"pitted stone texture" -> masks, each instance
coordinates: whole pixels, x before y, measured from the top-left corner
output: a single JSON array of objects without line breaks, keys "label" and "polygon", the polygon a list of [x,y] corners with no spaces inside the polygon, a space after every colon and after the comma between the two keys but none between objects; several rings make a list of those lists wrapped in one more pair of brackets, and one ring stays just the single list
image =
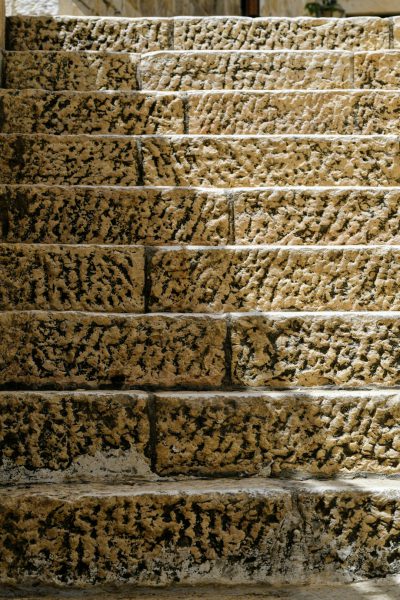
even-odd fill
[{"label": "pitted stone texture", "polygon": [[185,189],[173,189],[161,190],[140,188],[134,189],[100,189],[52,187],[15,187],[1,186],[0,191],[0,212],[2,239],[9,242],[78,243],[137,244],[155,245],[160,244],[200,243],[207,245],[226,244],[229,234],[229,221],[227,200],[224,194],[219,192],[207,192]]},{"label": "pitted stone texture", "polygon": [[3,584],[58,584],[64,587],[106,583],[158,585],[176,583],[200,584],[279,583],[291,581],[304,582],[312,576],[330,580],[382,576],[399,571],[398,546],[400,493],[398,481],[362,480],[328,482],[310,481],[301,483],[270,481],[252,478],[245,481],[219,480],[212,482],[152,483],[133,486],[113,485],[34,486],[3,489],[0,502],[0,550],[3,557],[0,568],[0,579]]},{"label": "pitted stone texture", "polygon": [[291,315],[264,315],[237,316],[233,318],[232,343],[232,371],[234,384],[252,387],[262,386],[277,387],[292,387],[339,386],[351,388],[362,386],[397,386],[400,382],[399,366],[400,320],[399,316],[367,315],[361,313],[328,315],[309,314]]},{"label": "pitted stone texture", "polygon": [[362,53],[355,54],[354,59],[354,86],[360,88],[379,88],[398,89],[400,82],[400,51],[392,50],[394,51]]},{"label": "pitted stone texture", "polygon": [[370,138],[352,137],[299,137],[293,136],[271,137],[265,136],[245,138],[235,137],[176,137],[143,138],[144,185],[186,185],[220,187],[307,185],[315,186],[360,185],[396,185],[400,183],[400,161],[399,142],[397,138],[380,136]]},{"label": "pitted stone texture", "polygon": [[400,395],[395,392],[332,392],[235,393],[162,393],[156,395],[157,437],[157,471],[162,475],[220,475],[236,474],[245,475],[258,474],[278,476],[332,476],[362,473],[393,475],[399,473],[400,439],[398,424],[400,416]]},{"label": "pitted stone texture", "polygon": [[59,481],[64,479],[73,480],[93,480],[119,476],[147,476],[151,473],[149,457],[150,430],[147,412],[147,394],[138,392],[97,393],[15,392],[0,392],[0,482],[19,482],[37,480]]},{"label": "pitted stone texture", "polygon": [[273,50],[277,49],[300,50],[334,49],[351,50],[376,50],[389,48],[389,21],[375,18],[351,18],[338,20],[302,18],[291,19],[283,18],[266,18],[251,19],[235,18],[218,18],[200,19],[196,18],[174,19],[174,49],[179,50]]},{"label": "pitted stone texture", "polygon": [[136,90],[138,86],[136,71],[138,59],[134,54],[65,52],[30,52],[8,52],[4,59],[4,71],[3,86],[7,88],[21,89],[25,88],[51,90],[74,90],[78,91],[95,90]]},{"label": "pitted stone texture", "polygon": [[1,134],[0,139],[0,183],[27,184],[41,183],[51,185],[63,184],[74,185],[136,185],[139,179],[137,142],[135,138],[108,136],[101,137],[34,134],[21,135]]},{"label": "pitted stone texture", "polygon": [[370,92],[366,91],[352,94],[351,98],[353,102],[354,116],[354,131],[364,134],[378,134],[382,133],[391,134],[400,134],[400,128],[398,116],[400,109],[400,93],[396,91],[375,90]]},{"label": "pitted stone texture", "polygon": [[273,89],[308,89],[351,88],[351,55],[346,53],[324,52],[253,52],[249,51],[211,52],[161,52],[143,56],[140,63],[140,71],[144,89],[155,90],[205,90],[218,89],[237,90],[249,88],[254,90]]},{"label": "pitted stone texture", "polygon": [[355,190],[315,189],[271,189],[266,190],[235,192],[233,197],[235,221],[235,239],[238,244],[354,244],[383,243],[400,244],[400,217],[398,211],[400,200],[400,190],[364,189]]},{"label": "pitted stone texture", "polygon": [[3,133],[40,133],[63,134],[119,134],[123,135],[165,133],[184,133],[183,99],[171,94],[166,95],[137,92],[130,93],[118,92],[114,93],[102,92],[60,92],[54,93],[50,92],[26,90],[18,91],[2,90],[0,94],[2,121],[0,129]]},{"label": "pitted stone texture", "polygon": [[126,52],[146,52],[169,49],[169,32],[172,27],[172,22],[165,19],[135,19],[78,18],[70,17],[29,17],[15,16],[7,19],[7,46],[10,50],[29,51],[33,50],[58,51],[103,51]]},{"label": "pitted stone texture", "polygon": [[150,245],[195,243],[205,245],[217,245],[227,243],[229,235],[228,201],[224,193],[211,191],[207,192],[185,189],[171,189],[161,190],[141,188],[134,189],[106,188],[91,189],[82,187],[0,186],[0,237],[2,241],[15,242],[125,244],[143,244]]},{"label": "pitted stone texture", "polygon": [[400,249],[394,249],[276,249],[272,248],[248,249],[230,247],[219,249],[157,249],[151,258],[151,291],[149,306],[152,311],[203,312],[273,310],[400,310]]},{"label": "pitted stone texture", "polygon": [[48,388],[65,389],[111,387],[130,388],[137,386],[151,386],[166,387],[187,386],[196,388],[221,385],[225,374],[225,360],[224,345],[226,334],[226,324],[217,318],[174,316],[119,316],[114,314],[98,315],[91,313],[38,312],[0,313],[0,386],[5,389],[15,386],[33,389]]},{"label": "pitted stone texture", "polygon": [[144,312],[144,249],[126,246],[72,246],[50,245],[32,245],[26,244],[0,244],[0,279],[2,283],[0,291],[0,310],[78,310],[120,312]]}]

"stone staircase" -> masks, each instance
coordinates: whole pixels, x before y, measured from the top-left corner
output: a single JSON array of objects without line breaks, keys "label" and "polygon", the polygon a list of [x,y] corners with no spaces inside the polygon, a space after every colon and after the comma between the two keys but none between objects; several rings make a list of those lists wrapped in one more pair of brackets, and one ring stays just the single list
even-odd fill
[{"label": "stone staircase", "polygon": [[[360,580],[400,573],[400,303],[400,19],[390,19],[102,19],[14,17],[8,20],[0,106],[0,234],[0,425],[0,581],[5,591],[86,588],[98,591],[120,586],[275,584]],[[352,591],[353,600],[368,597]]]}]

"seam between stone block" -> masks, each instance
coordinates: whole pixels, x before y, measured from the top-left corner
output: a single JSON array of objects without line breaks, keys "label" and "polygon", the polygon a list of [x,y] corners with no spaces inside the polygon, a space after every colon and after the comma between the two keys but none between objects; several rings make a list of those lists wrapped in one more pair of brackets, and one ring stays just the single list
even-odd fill
[{"label": "seam between stone block", "polygon": [[154,393],[149,392],[147,400],[147,413],[149,424],[149,455],[151,471],[155,474],[157,471],[157,419],[156,415],[157,411],[157,399]]},{"label": "seam between stone block", "polygon": [[394,22],[392,17],[388,18],[388,26],[389,44],[389,49],[394,49]]}]

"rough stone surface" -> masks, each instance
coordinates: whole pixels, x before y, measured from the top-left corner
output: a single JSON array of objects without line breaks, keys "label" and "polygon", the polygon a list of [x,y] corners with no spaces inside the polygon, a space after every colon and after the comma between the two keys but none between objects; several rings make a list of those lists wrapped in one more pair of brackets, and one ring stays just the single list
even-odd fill
[{"label": "rough stone surface", "polygon": [[400,190],[354,189],[347,190],[331,189],[281,189],[275,188],[267,190],[253,190],[235,192],[233,198],[235,221],[235,239],[238,244],[360,244],[377,243],[400,244],[400,218],[398,212],[400,200]]},{"label": "rough stone surface", "polygon": [[144,267],[144,249],[127,246],[92,246],[31,245],[26,244],[0,244],[0,279],[2,283],[0,291],[0,310],[75,310],[125,312],[144,312],[144,297],[143,292],[145,276]]},{"label": "rough stone surface", "polygon": [[214,482],[156,483],[139,486],[33,486],[29,488],[3,488],[0,502],[1,552],[5,559],[0,566],[0,578],[3,584],[53,582],[65,587],[76,581],[78,585],[119,582],[155,585],[174,583],[251,583],[292,581],[295,575],[301,582],[311,575],[331,579],[383,576],[395,572],[399,565],[397,538],[399,534],[398,516],[400,495],[399,482],[361,481],[325,483],[314,481],[295,484],[250,479],[246,481],[218,480]]},{"label": "rough stone surface", "polygon": [[399,474],[400,440],[398,424],[400,416],[400,395],[396,392],[287,392],[251,393],[247,392],[193,393],[160,393],[156,397],[157,437],[157,472],[163,475],[245,475],[258,474],[278,476],[342,476],[357,473],[370,473],[390,475]]},{"label": "rough stone surface", "polygon": [[98,134],[119,134],[123,135],[169,133],[184,133],[183,99],[170,94],[166,95],[137,92],[130,93],[118,92],[88,92],[84,93],[66,92],[53,93],[36,90],[11,91],[5,90],[0,92],[0,97],[2,120],[0,127],[1,132],[8,133]]},{"label": "rough stone surface", "polygon": [[33,50],[58,51],[64,50],[69,51],[77,50],[125,52],[147,52],[168,49],[169,45],[170,29],[173,23],[165,19],[139,19],[135,20],[121,19],[58,17],[29,17],[15,16],[7,19],[7,46],[10,50],[27,51]]},{"label": "rough stone surface", "polygon": [[119,316],[115,314],[97,315],[92,313],[48,312],[0,312],[0,385],[4,390],[13,387],[36,389],[44,388],[51,389],[102,388],[131,388],[137,386],[153,386],[164,387],[187,386],[196,388],[221,385],[225,375],[225,360],[224,345],[226,334],[226,324],[217,318],[173,316]]},{"label": "rough stone surface", "polygon": [[143,56],[140,62],[140,71],[144,89],[157,90],[202,90],[219,89],[237,90],[249,88],[254,90],[273,89],[312,89],[351,88],[351,55],[344,53],[320,52],[259,52],[243,51],[221,52],[180,52],[160,52]]},{"label": "rough stone surface", "polygon": [[80,91],[91,90],[136,90],[138,86],[136,71],[138,59],[134,54],[110,53],[58,52],[26,51],[28,52],[8,52],[5,57],[4,64],[3,86],[7,88],[29,88],[49,90],[76,90]]},{"label": "rough stone surface", "polygon": [[233,318],[232,331],[232,374],[234,383],[245,386],[293,387],[338,386],[353,388],[363,386],[389,387],[400,385],[399,364],[400,321],[397,315],[367,315],[360,313],[332,315],[326,314],[270,315],[253,315]]},{"label": "rough stone surface", "polygon": [[172,189],[160,190],[145,188],[105,188],[22,186],[0,186],[0,241],[16,242],[124,244],[144,244],[149,245],[191,243],[206,245],[215,245],[227,243],[229,236],[228,198],[221,192],[207,192],[185,189]]},{"label": "rough stone surface", "polygon": [[397,286],[400,276],[400,250],[380,249],[276,249],[270,248],[248,249],[230,247],[221,249],[198,249],[156,250],[151,259],[151,293],[149,305],[152,311],[205,312],[271,310],[400,310],[400,291]]},{"label": "rough stone surface", "polygon": [[389,48],[389,21],[375,18],[356,18],[339,20],[300,18],[296,19],[274,18],[249,19],[232,17],[228,19],[221,18],[201,19],[176,19],[174,23],[174,48],[181,50],[255,50],[259,49],[272,50],[278,49],[301,50],[313,50],[320,49],[333,50],[337,49],[348,50],[376,50]]},{"label": "rough stone surface", "polygon": [[358,185],[398,185],[400,181],[400,161],[399,142],[397,138],[386,136],[378,136],[369,138],[353,137],[328,137],[324,138],[287,136],[277,137],[180,137],[144,138],[142,143],[144,166],[144,183],[148,185],[190,185],[224,187],[287,185],[345,185],[349,186]]},{"label": "rough stone surface", "polygon": [[1,134],[0,139],[0,183],[25,184],[44,183],[50,185],[64,184],[75,185],[136,185],[139,179],[137,142],[136,138],[122,137],[62,136],[41,134],[21,135]]},{"label": "rough stone surface", "polygon": [[61,479],[78,480],[102,479],[106,477],[147,476],[151,473],[149,457],[150,430],[147,412],[147,395],[139,392],[101,392],[94,393],[20,392],[0,392],[0,481],[19,483],[23,481],[38,480],[56,481]]},{"label": "rough stone surface", "polygon": [[400,93],[387,91],[361,92],[345,91],[339,92],[313,90],[309,91],[210,92],[190,93],[188,97],[188,121],[190,134],[366,134],[400,134],[398,115],[400,108]]},{"label": "rough stone surface", "polygon": [[393,51],[362,53],[354,55],[354,68],[355,72],[354,81],[355,87],[364,88],[382,88],[395,89],[399,87],[400,81],[400,65],[399,67],[400,51]]}]

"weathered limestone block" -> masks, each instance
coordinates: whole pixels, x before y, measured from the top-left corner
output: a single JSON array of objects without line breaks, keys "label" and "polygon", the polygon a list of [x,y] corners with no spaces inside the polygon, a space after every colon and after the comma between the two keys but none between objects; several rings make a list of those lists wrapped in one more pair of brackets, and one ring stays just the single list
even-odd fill
[{"label": "weathered limestone block", "polygon": [[203,245],[215,245],[227,243],[229,236],[229,224],[228,201],[223,192],[207,192],[185,189],[172,189],[160,190],[148,188],[113,189],[76,187],[12,186],[0,186],[0,240],[11,242],[126,244],[144,244],[148,245],[163,244],[195,243]]},{"label": "weathered limestone block", "polygon": [[355,126],[354,130],[362,134],[390,133],[399,135],[400,129],[398,116],[400,109],[400,93],[397,91],[388,91],[379,90],[358,92],[351,95],[354,102],[354,116]]},{"label": "weathered limestone block", "polygon": [[269,313],[265,315],[237,316],[233,318],[232,333],[232,373],[234,383],[245,386],[295,387],[338,386],[351,388],[370,385],[380,387],[397,386],[400,382],[399,362],[400,320],[397,315],[370,315],[361,313],[325,315],[321,314],[286,315]]},{"label": "weathered limestone block", "polygon": [[399,142],[397,138],[386,136],[376,136],[371,138],[353,137],[301,137],[291,136],[273,137],[263,136],[246,138],[234,137],[177,137],[143,138],[144,176],[144,185],[186,185],[220,187],[307,185],[319,186],[356,185],[398,185],[400,181],[400,161]]},{"label": "weathered limestone block", "polygon": [[203,475],[254,474],[279,476],[286,475],[341,476],[359,473],[399,474],[400,440],[398,424],[400,416],[400,395],[396,392],[317,392],[277,392],[159,393],[156,397],[157,437],[157,472],[163,475]]},{"label": "weathered limestone block", "polygon": [[123,135],[169,133],[184,133],[183,99],[172,94],[156,94],[137,92],[115,92],[84,92],[77,94],[73,92],[59,92],[55,93],[36,90],[2,90],[0,94],[0,107],[2,118],[0,129],[3,133],[97,134],[118,134]]},{"label": "weathered limestone block", "polygon": [[0,310],[76,310],[122,312],[144,312],[144,249],[127,246],[87,246],[33,245],[25,244],[0,244]]},{"label": "weathered limestone block", "polygon": [[343,190],[337,189],[274,189],[235,192],[233,197],[235,220],[235,239],[238,244],[355,244],[381,243],[400,244],[400,216],[398,210],[400,202],[400,190],[356,189]]},{"label": "weathered limestone block", "polygon": [[0,479],[1,483],[36,480],[57,481],[64,480],[93,480],[120,476],[151,476],[149,456],[150,430],[147,412],[147,394],[140,392],[101,392],[93,393],[75,392],[0,392]]},{"label": "weathered limestone block", "polygon": [[174,19],[174,49],[179,50],[253,50],[262,49],[315,50],[320,49],[333,50],[337,49],[348,50],[376,50],[389,48],[389,21],[376,18],[357,18],[338,20],[302,18],[293,19],[277,18],[264,18],[254,19],[231,17],[232,18],[184,19]]},{"label": "weathered limestone block", "polygon": [[64,50],[69,51],[77,50],[125,52],[147,52],[170,49],[170,30],[172,33],[172,21],[165,19],[148,19],[144,18],[136,20],[97,18],[51,17],[31,17],[15,16],[8,19],[7,28],[8,48],[12,50],[27,51],[35,50],[58,51]]},{"label": "weathered limestone block", "polygon": [[266,248],[254,249],[229,247],[217,249],[158,249],[152,254],[150,275],[151,281],[150,309],[155,312],[162,311],[195,312],[298,310],[400,310],[400,251],[388,249],[281,249]]},{"label": "weathered limestone block", "polygon": [[13,135],[1,134],[0,139],[0,183],[27,184],[41,183],[51,185],[63,184],[74,185],[135,185],[139,182],[137,142],[135,138],[108,136],[101,137],[34,134],[28,135]]},{"label": "weathered limestone block", "polygon": [[356,53],[354,59],[355,80],[354,83],[355,87],[364,88],[382,88],[395,89],[399,87],[400,81],[400,52],[395,50],[382,52]]},{"label": "weathered limestone block", "polygon": [[393,17],[393,42],[394,48],[400,48],[400,17]]},{"label": "weathered limestone block", "polygon": [[224,346],[226,331],[225,322],[217,318],[173,316],[99,315],[92,313],[38,312],[0,313],[0,386],[5,389],[15,386],[33,389],[45,388],[64,389],[111,387],[116,388],[131,388],[137,386],[155,386],[162,387],[191,386],[198,388],[204,386],[219,386],[225,377],[225,357]]},{"label": "weathered limestone block", "polygon": [[257,90],[270,89],[285,89],[289,88],[300,89],[308,88],[315,89],[351,88],[351,57],[350,53],[320,52],[299,52],[273,51],[269,52],[255,51],[233,51],[229,52],[213,51],[197,52],[181,51],[179,52],[158,52],[142,56],[139,66],[143,89],[156,90],[205,90],[218,89],[237,90],[249,88]]},{"label": "weathered limestone block", "polygon": [[3,86],[7,88],[31,88],[49,90],[73,90],[77,91],[96,90],[134,90],[138,89],[137,70],[138,58],[133,54],[114,53],[60,52],[25,51],[27,52],[8,52],[5,57],[4,68]]},{"label": "weathered limestone block", "polygon": [[99,485],[39,486],[3,488],[0,502],[0,552],[4,558],[0,566],[1,584],[56,584],[66,587],[73,585],[128,583],[155,586],[175,583],[236,584],[242,583],[304,581],[321,574],[325,581],[343,579],[382,576],[397,572],[400,567],[398,553],[400,490],[399,481],[365,480],[322,482],[315,480],[295,483],[254,479],[153,483],[131,486]]}]

